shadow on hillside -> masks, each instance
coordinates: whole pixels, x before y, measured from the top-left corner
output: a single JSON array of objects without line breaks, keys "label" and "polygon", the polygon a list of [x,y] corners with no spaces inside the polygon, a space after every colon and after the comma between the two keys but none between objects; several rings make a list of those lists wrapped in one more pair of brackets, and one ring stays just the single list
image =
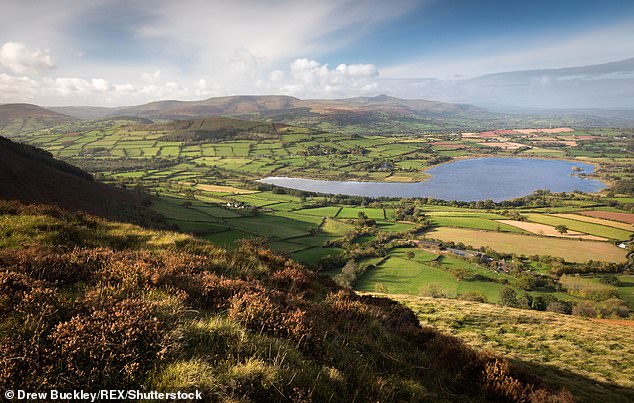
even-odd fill
[{"label": "shadow on hillside", "polygon": [[600,382],[590,378],[550,365],[529,362],[508,358],[509,362],[520,368],[526,369],[526,372],[539,377],[549,386],[555,389],[559,386],[565,386],[573,395],[576,402],[608,402],[612,403],[621,402],[626,403],[634,401],[634,389],[628,388],[605,382]]},{"label": "shadow on hillside", "polygon": [[150,235],[130,234],[117,234],[110,232],[111,228],[100,223],[93,225],[81,227],[63,223],[63,224],[50,228],[46,232],[42,243],[48,245],[69,245],[75,247],[87,247],[106,246],[116,250],[120,250],[140,247],[151,239]]}]

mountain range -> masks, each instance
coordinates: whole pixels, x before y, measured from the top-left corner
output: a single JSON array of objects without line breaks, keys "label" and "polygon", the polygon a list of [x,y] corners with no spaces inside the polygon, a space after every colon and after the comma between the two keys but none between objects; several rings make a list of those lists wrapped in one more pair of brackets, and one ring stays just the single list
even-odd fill
[{"label": "mountain range", "polygon": [[469,104],[452,103],[418,99],[402,99],[384,95],[331,100],[319,99],[305,100],[289,96],[277,95],[240,95],[236,96],[217,97],[196,101],[163,100],[135,106],[105,107],[79,106],[43,107],[27,104],[12,104],[0,105],[0,134],[11,135],[42,129],[77,120],[94,120],[127,117],[162,121],[199,119],[215,117],[230,117],[251,120],[270,120],[278,122],[308,125],[325,121],[341,126],[352,124],[369,129],[377,122],[414,119],[420,122],[433,122],[437,126],[450,130],[461,128],[467,129],[471,125],[481,126],[484,122],[505,128],[512,126],[532,124],[534,117],[564,118],[559,124],[579,126],[613,126],[628,127],[634,125],[634,111],[621,109],[569,109],[561,110],[545,108],[508,107],[490,104],[485,108]]},{"label": "mountain range", "polygon": [[123,115],[159,119],[184,119],[231,115],[235,116],[259,113],[302,111],[309,113],[323,114],[357,112],[390,112],[400,114],[417,114],[450,115],[455,114],[484,112],[484,110],[473,105],[448,103],[424,100],[406,100],[383,95],[372,97],[362,97],[332,100],[304,100],[289,96],[277,95],[255,96],[243,95],[239,96],[216,97],[198,101],[184,101],[170,100],[158,101],[136,106],[108,108],[98,107],[49,107],[52,111],[73,116],[80,119],[103,118]]}]

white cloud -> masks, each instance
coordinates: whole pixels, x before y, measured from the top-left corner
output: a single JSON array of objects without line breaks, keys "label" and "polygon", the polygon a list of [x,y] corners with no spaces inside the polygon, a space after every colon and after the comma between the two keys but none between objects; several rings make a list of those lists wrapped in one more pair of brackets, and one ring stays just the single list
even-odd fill
[{"label": "white cloud", "polygon": [[[378,88],[378,84],[374,81],[379,75],[378,69],[373,64],[341,64],[332,70],[328,65],[311,59],[303,58],[294,60],[291,64],[289,74],[279,72],[267,83],[268,87],[282,93],[295,96],[313,98],[319,97],[332,98],[363,95],[375,92]],[[266,86],[261,83],[260,87]]]},{"label": "white cloud", "polygon": [[269,74],[269,80],[272,82],[279,82],[283,81],[286,77],[286,75],[284,71],[279,70],[275,70]]},{"label": "white cloud", "polygon": [[340,64],[336,69],[337,72],[344,74],[351,77],[374,77],[378,76],[378,71],[375,65],[371,64],[351,64],[353,65]]},{"label": "white cloud", "polygon": [[[137,104],[164,98],[189,100],[221,95],[282,93],[305,98],[339,98],[382,93],[398,96],[471,102],[475,95],[493,97],[494,91],[488,86],[465,85],[469,78],[494,72],[590,64],[621,59],[634,54],[634,22],[581,34],[571,29],[568,38],[561,32],[555,37],[500,38],[488,43],[478,42],[476,48],[467,38],[463,47],[434,52],[428,59],[395,59],[393,65],[355,64],[355,60],[336,60],[330,65],[318,61],[332,58],[369,32],[431,0],[261,0],[188,0],[181,2],[166,0],[140,0],[133,2],[105,0],[65,0],[63,8],[57,2],[13,0],[2,0],[0,19],[3,38],[14,40],[0,47],[0,102],[28,101],[45,105],[62,104]],[[563,78],[541,77],[532,84],[541,91],[556,86]],[[127,37],[121,55],[110,35],[110,28]]]},{"label": "white cloud", "polygon": [[154,84],[159,82],[160,80],[161,74],[161,70],[157,70],[153,73],[142,73],[141,77],[143,81],[149,84]]},{"label": "white cloud", "polygon": [[[31,90],[39,94],[33,98],[42,104],[90,103],[99,104],[122,102],[126,104],[148,102],[160,97],[191,99],[204,96],[279,92],[281,88],[301,96],[319,93],[344,95],[343,90],[350,86],[356,92],[370,90],[366,82],[348,86],[347,82],[372,79],[377,68],[345,63],[334,70],[316,62],[324,77],[318,79],[319,71],[290,70],[289,66],[299,55],[308,55],[313,58],[345,47],[387,21],[396,18],[421,5],[423,0],[395,0],[389,3],[382,0],[275,0],[263,1],[241,0],[189,0],[182,2],[167,0],[140,0],[131,5],[107,0],[66,0],[64,8],[49,2],[25,2],[21,0],[3,0],[0,22],[3,37],[14,38],[19,42],[35,44],[57,56],[56,77],[47,69],[53,65],[48,52],[40,51],[39,74],[25,62],[6,71],[11,77],[11,85],[17,85],[16,76],[25,75],[38,84]],[[124,47],[137,56],[127,60],[102,55],[118,51],[108,39],[107,32],[99,32],[101,26],[107,26],[129,36]],[[15,92],[9,100],[8,94],[0,94],[5,101],[26,99],[28,94]],[[83,38],[82,31],[91,40],[103,41],[103,49]],[[122,9],[126,10],[129,19],[118,18]],[[93,82],[92,77],[98,77],[104,81]]]},{"label": "white cloud", "polygon": [[17,77],[9,75],[5,73],[0,73],[0,102],[7,102],[26,101],[34,99],[38,93],[39,84],[38,82],[27,77]]},{"label": "white cloud", "polygon": [[157,38],[169,44],[171,50],[178,49],[189,56],[195,55],[197,64],[211,71],[218,72],[227,67],[227,62],[247,65],[272,66],[295,58],[300,54],[318,55],[326,51],[330,52],[353,41],[366,33],[374,26],[404,14],[413,7],[422,5],[420,1],[400,0],[389,2],[378,0],[325,0],[321,1],[301,0],[256,1],[242,0],[219,0],[213,1],[191,0],[185,8],[181,2],[165,1],[159,2],[154,8],[157,18],[139,27],[138,34],[146,38]]},{"label": "white cloud", "polygon": [[10,70],[15,73],[22,74],[34,74],[47,69],[51,69],[55,67],[48,50],[41,50],[37,48],[30,48],[23,44],[15,42],[5,42],[0,49],[0,65]]}]

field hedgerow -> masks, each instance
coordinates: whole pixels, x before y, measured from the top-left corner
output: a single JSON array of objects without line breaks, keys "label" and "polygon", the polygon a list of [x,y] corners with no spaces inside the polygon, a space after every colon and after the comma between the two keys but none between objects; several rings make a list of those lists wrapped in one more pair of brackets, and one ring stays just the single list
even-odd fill
[{"label": "field hedgerow", "polygon": [[[245,242],[231,253],[189,237],[176,237],[171,244],[157,243],[166,234],[45,208],[45,207],[11,206],[13,216],[46,216],[51,225],[30,230],[31,245],[0,249],[0,387],[5,389],[144,388],[172,391],[182,388],[203,390],[206,400],[234,401],[246,398],[264,401],[424,401],[501,400],[571,402],[568,392],[508,363],[504,358],[473,350],[457,339],[420,325],[413,311],[390,299],[362,296],[338,287],[330,278],[319,276],[285,257],[274,254],[257,241]],[[70,235],[82,228],[92,227],[92,235],[84,240]],[[58,243],[48,243],[52,236]]]}]

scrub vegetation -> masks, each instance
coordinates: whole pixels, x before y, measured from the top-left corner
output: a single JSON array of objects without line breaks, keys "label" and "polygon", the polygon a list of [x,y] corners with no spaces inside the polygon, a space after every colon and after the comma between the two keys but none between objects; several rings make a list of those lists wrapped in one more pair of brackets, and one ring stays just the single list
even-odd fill
[{"label": "scrub vegetation", "polygon": [[[510,122],[494,122],[487,132],[452,119],[452,131],[434,121],[378,118],[369,123],[358,115],[328,119],[296,113],[285,117],[231,116],[173,121],[126,117],[94,121],[66,121],[58,126],[10,131],[12,138],[41,148],[67,164],[54,164],[50,169],[81,167],[92,185],[107,183],[135,201],[135,211],[117,217],[143,226],[106,221],[49,207],[0,202],[0,263],[6,295],[2,323],[2,380],[5,386],[19,374],[27,373],[26,384],[61,388],[73,383],[97,387],[150,385],[162,390],[199,389],[219,400],[239,400],[246,396],[267,396],[271,400],[321,401],[430,400],[571,401],[593,401],[603,389],[614,402],[630,398],[632,353],[620,340],[631,336],[619,327],[618,341],[609,342],[589,336],[599,326],[627,323],[634,305],[632,236],[634,212],[631,129],[581,128],[495,130]],[[558,158],[594,163],[595,175],[610,186],[599,194],[561,193],[539,190],[528,196],[502,202],[380,198],[316,194],[262,184],[256,181],[269,175],[322,179],[413,182],[427,179],[426,169],[455,159],[487,156]],[[576,334],[587,334],[577,350],[566,351]],[[549,321],[568,327],[559,340]],[[416,314],[386,298],[387,294],[410,305]],[[358,296],[355,292],[380,293],[381,297]],[[477,347],[474,351],[448,332]],[[465,309],[489,313],[469,316]],[[510,363],[495,354],[510,355]],[[102,202],[101,210],[114,210]],[[426,326],[439,326],[444,334]]]}]

